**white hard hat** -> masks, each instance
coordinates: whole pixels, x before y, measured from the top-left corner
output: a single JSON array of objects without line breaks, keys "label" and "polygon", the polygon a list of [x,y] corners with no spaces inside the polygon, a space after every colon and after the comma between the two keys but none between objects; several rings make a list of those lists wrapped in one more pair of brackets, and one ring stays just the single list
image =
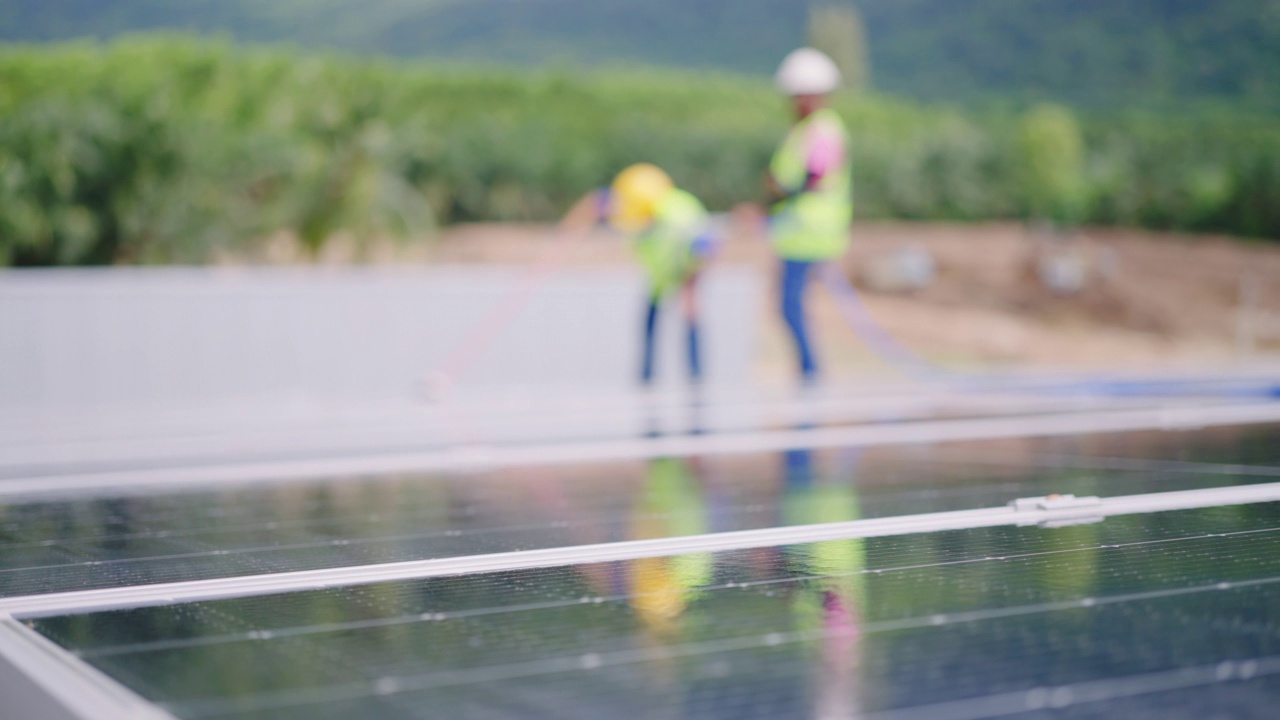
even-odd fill
[{"label": "white hard hat", "polygon": [[784,58],[775,75],[775,81],[779,90],[790,96],[827,94],[838,88],[842,81],[841,73],[831,58],[816,49],[805,47],[793,51]]}]

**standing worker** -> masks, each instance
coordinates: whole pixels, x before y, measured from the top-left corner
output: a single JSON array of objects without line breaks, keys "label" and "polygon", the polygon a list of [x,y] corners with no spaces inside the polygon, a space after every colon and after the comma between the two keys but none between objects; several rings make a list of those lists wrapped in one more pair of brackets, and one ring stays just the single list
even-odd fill
[{"label": "standing worker", "polygon": [[771,242],[781,261],[781,312],[794,338],[802,380],[808,385],[817,381],[818,369],[804,307],[804,294],[812,266],[838,258],[848,248],[852,215],[852,183],[846,127],[837,113],[826,107],[827,96],[839,87],[842,80],[838,68],[828,56],[813,48],[801,48],[788,54],[774,76],[779,89],[790,97],[796,120],[773,157],[765,179],[769,203],[769,231]]},{"label": "standing worker", "polygon": [[561,224],[561,228],[573,230],[603,223],[631,237],[634,250],[647,276],[649,287],[643,327],[644,333],[640,379],[646,385],[653,383],[655,338],[660,308],[666,299],[678,290],[687,326],[687,354],[690,379],[697,384],[701,379],[699,313],[696,292],[699,272],[714,252],[718,243],[707,212],[701,202],[691,194],[678,188],[664,171],[650,163],[631,165],[617,175],[610,187],[594,191],[575,204]]}]

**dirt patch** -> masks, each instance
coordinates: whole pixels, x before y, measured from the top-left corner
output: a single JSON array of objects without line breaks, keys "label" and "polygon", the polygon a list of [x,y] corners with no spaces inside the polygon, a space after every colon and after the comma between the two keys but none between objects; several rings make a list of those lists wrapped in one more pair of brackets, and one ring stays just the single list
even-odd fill
[{"label": "dirt patch", "polygon": [[[902,247],[920,247],[936,261],[936,280],[924,289],[898,295],[869,293],[867,301],[883,324],[923,352],[974,362],[1040,366],[1205,365],[1236,359],[1242,287],[1251,284],[1258,289],[1253,304],[1262,309],[1280,307],[1280,247],[1225,238],[1092,229],[1065,236],[1037,232],[1016,224],[965,226],[888,224],[860,226],[845,268],[857,279],[866,265]],[[1056,257],[1073,261],[1081,273],[1081,287],[1072,293],[1055,292],[1042,277],[1043,261]]]}]

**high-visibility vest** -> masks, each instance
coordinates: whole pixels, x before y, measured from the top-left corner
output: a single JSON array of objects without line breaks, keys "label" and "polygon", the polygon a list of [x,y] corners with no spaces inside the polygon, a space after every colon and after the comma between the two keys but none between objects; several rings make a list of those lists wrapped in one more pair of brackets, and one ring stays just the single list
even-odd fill
[{"label": "high-visibility vest", "polygon": [[659,297],[683,283],[694,265],[693,242],[708,229],[709,215],[698,199],[686,191],[674,189],[657,206],[651,226],[633,238],[633,248],[648,277],[654,297]]},{"label": "high-visibility vest", "polygon": [[[775,250],[780,257],[791,260],[820,261],[837,257],[847,249],[853,212],[851,167],[848,149],[848,134],[842,119],[832,110],[823,108],[813,113],[796,124],[781,143],[770,164],[770,171],[773,178],[790,196],[774,205],[771,212],[770,233]],[[811,139],[815,131],[837,134],[844,144],[844,153],[839,166],[826,172],[813,189],[805,189],[808,178]]]}]

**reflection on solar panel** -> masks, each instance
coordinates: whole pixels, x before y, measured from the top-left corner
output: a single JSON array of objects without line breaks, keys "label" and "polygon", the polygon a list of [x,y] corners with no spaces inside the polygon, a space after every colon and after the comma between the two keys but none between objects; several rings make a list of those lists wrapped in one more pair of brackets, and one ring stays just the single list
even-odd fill
[{"label": "reflection on solar panel", "polygon": [[[799,446],[771,453],[688,455],[454,472],[444,470],[222,485],[11,492],[0,509],[0,691],[28,716],[114,719],[148,711],[179,718],[678,717],[700,718],[1265,717],[1280,701],[1280,436],[1274,425],[1216,431],[854,448]],[[1013,509],[1008,500],[1045,497]]]},{"label": "reflection on solar panel", "polygon": [[33,627],[179,717],[496,717],[505,715],[574,717],[846,717],[907,707],[934,717],[974,717],[1120,698],[1144,710],[1162,708],[1165,692],[1215,684],[1211,697],[1228,697],[1259,714],[1280,699],[1280,602],[1280,503],[1110,519],[1104,523],[1066,527],[981,529],[549,568],[40,619]]},{"label": "reflection on solar panel", "polygon": [[[1280,480],[1280,473],[1259,473],[1240,467],[1186,464],[1153,472],[1151,464],[1093,463],[1078,467],[1034,460],[980,463],[979,452],[955,449],[947,453],[795,450],[782,454],[619,462],[576,468],[515,469],[481,474],[343,478],[270,487],[96,498],[42,499],[0,509],[0,597],[402,561],[594,543],[627,537],[637,522],[647,522],[648,532],[672,536],[998,506],[1013,498],[1057,493],[1123,495]],[[834,501],[820,513],[797,510],[819,495]],[[701,514],[707,519],[690,522],[688,516]]]}]

